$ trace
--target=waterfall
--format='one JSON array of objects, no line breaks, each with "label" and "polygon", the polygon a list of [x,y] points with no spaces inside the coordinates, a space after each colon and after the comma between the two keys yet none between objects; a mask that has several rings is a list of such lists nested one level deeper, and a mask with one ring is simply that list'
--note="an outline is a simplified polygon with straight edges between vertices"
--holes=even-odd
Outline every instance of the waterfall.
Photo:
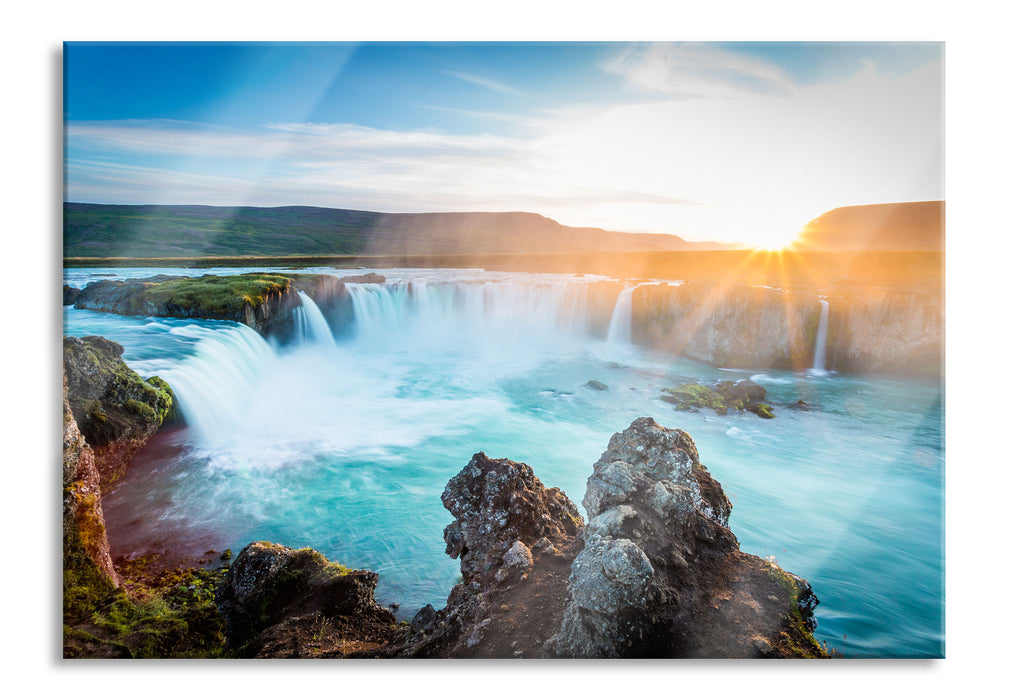
[{"label": "waterfall", "polygon": [[259,334],[247,326],[237,325],[212,331],[196,343],[194,353],[175,367],[160,372],[160,376],[171,385],[187,423],[197,436],[201,444],[209,445],[231,434],[242,421],[247,410],[255,379],[277,358],[275,352]]},{"label": "waterfall", "polygon": [[824,299],[820,299],[821,308],[816,341],[814,359],[814,365],[811,371],[815,374],[827,374],[825,368],[825,364],[827,345],[827,338],[829,307],[829,302]]},{"label": "waterfall", "polygon": [[357,338],[395,338],[400,341],[408,334],[415,340],[485,339],[489,336],[525,334],[531,336],[555,335],[559,332],[581,336],[588,330],[587,306],[589,283],[532,283],[517,281],[489,282],[441,282],[413,281],[406,284],[382,284],[350,283],[346,285],[351,296]]},{"label": "waterfall", "polygon": [[624,287],[618,296],[611,318],[606,340],[608,344],[614,344],[627,345],[631,344],[632,299],[635,287]]},{"label": "waterfall", "polygon": [[304,291],[299,291],[298,294],[302,304],[294,310],[295,327],[296,335],[302,343],[311,344],[318,344],[328,348],[335,348],[335,342],[330,328],[322,312],[312,299]]}]

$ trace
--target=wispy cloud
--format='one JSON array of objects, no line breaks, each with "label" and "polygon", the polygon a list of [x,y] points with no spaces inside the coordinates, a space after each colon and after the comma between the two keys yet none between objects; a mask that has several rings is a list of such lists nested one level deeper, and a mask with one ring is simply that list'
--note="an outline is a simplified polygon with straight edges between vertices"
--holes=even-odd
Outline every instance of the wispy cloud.
[{"label": "wispy cloud", "polygon": [[728,61],[721,71],[764,81],[762,90],[743,89],[737,79],[727,80],[724,93],[708,92],[706,99],[682,99],[679,93],[641,103],[563,109],[528,122],[520,136],[381,129],[336,123],[270,123],[256,129],[225,129],[171,121],[75,122],[68,124],[67,197],[79,201],[284,205],[301,204],[387,211],[534,210],[564,223],[624,230],[663,231],[695,238],[739,238],[752,229],[794,231],[823,211],[837,206],[941,197],[941,174],[934,158],[942,147],[940,63],[932,63],[899,77],[880,75],[870,66],[844,84],[792,86],[787,93],[779,75],[759,69],[735,70]]},{"label": "wispy cloud", "polygon": [[445,75],[501,93],[513,95],[520,95],[525,94],[520,90],[498,81],[481,76],[463,72],[447,71],[442,71]]},{"label": "wispy cloud", "polygon": [[787,95],[794,94],[795,86],[784,71],[776,65],[705,44],[680,44],[660,43],[633,46],[601,65],[605,71],[622,77],[639,88],[681,98],[702,97],[724,97],[738,94],[757,93]]}]

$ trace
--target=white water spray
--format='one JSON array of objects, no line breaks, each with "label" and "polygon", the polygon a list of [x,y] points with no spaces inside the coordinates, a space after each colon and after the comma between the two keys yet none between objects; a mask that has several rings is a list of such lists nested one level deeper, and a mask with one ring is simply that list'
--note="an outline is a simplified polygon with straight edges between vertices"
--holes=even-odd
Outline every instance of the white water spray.
[{"label": "white water spray", "polygon": [[618,295],[611,318],[606,340],[609,345],[630,345],[632,337],[631,332],[631,325],[633,306],[633,293],[636,287],[625,287]]},{"label": "white water spray", "polygon": [[276,358],[275,352],[257,332],[243,324],[210,331],[197,343],[194,354],[181,362],[178,366],[161,372],[161,376],[171,385],[188,424],[197,436],[200,444],[209,445],[231,435],[241,423],[246,412],[256,379]]},{"label": "white water spray", "polygon": [[825,375],[827,372],[825,368],[825,362],[827,346],[827,338],[829,307],[829,302],[824,299],[820,299],[821,309],[818,327],[814,358],[814,365],[811,371],[815,374]]},{"label": "white water spray", "polygon": [[322,312],[312,299],[304,291],[299,291],[298,294],[302,304],[294,310],[295,328],[298,339],[303,343],[320,345],[326,348],[335,348],[335,342],[330,328]]}]

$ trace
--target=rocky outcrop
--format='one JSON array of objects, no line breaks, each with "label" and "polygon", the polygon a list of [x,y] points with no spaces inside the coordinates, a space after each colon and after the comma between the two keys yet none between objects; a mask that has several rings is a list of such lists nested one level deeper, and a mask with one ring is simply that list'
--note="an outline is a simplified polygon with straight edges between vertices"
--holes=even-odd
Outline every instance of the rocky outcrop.
[{"label": "rocky outcrop", "polygon": [[67,396],[67,382],[64,374],[63,424],[63,513],[62,518],[63,540],[63,565],[64,615],[70,619],[87,615],[96,603],[114,590],[121,583],[111,559],[102,508],[100,478],[93,451],[88,445],[75,420]]},{"label": "rocky outcrop", "polygon": [[699,460],[693,440],[683,431],[665,429],[650,418],[640,418],[614,437],[595,466],[583,501],[588,517],[583,527],[572,503],[557,489],[545,489],[527,465],[475,455],[465,469],[451,480],[441,499],[456,518],[444,531],[448,554],[460,557],[462,577],[442,611],[427,606],[414,617],[408,638],[375,653],[379,656],[501,657],[818,657],[826,654],[813,637],[815,598],[807,582],[758,557],[742,553],[727,524],[732,504]]},{"label": "rocky outcrop", "polygon": [[545,488],[528,465],[478,454],[448,483],[441,500],[456,519],[445,528],[446,553],[460,560],[462,579],[449,595],[446,607],[436,612],[430,606],[420,611],[411,624],[412,635],[405,643],[386,650],[383,655],[418,657],[542,657],[543,645],[559,621],[563,608],[568,573],[577,545],[576,535],[582,524],[575,505],[557,488]]},{"label": "rocky outcrop", "polygon": [[[813,366],[821,308],[820,296],[811,292],[775,289],[739,284],[693,281],[678,285],[642,285],[634,291],[632,332],[635,343],[722,367],[804,370]],[[895,372],[939,376],[943,364],[944,320],[942,297],[938,290],[902,291],[865,285],[856,292],[831,292],[824,297],[830,303],[826,369],[853,372]]]},{"label": "rocky outcrop", "polygon": [[242,657],[289,658],[360,655],[386,645],[402,635],[392,612],[376,603],[373,592],[379,576],[369,571],[347,569],[311,549],[296,550],[266,542],[254,542],[243,549],[233,562],[217,594],[218,607],[225,621],[225,635],[229,647]]},{"label": "rocky outcrop", "polygon": [[122,361],[123,347],[117,343],[98,336],[79,338],[67,336],[63,340],[64,367],[68,404],[83,436],[94,453],[94,461],[106,487],[123,476],[132,458],[161,424],[173,416],[175,402],[168,384],[156,376],[145,381]]},{"label": "rocky outcrop", "polygon": [[626,430],[613,436],[607,449],[594,466],[583,502],[588,517],[583,533],[584,547],[572,564],[569,586],[570,598],[558,631],[547,644],[548,651],[562,657],[676,657],[737,658],[767,656],[824,656],[811,634],[815,625],[811,610],[818,603],[807,582],[765,561],[739,551],[737,540],[727,526],[731,505],[718,484],[700,462],[693,442],[687,432],[665,429],[650,418],[639,418]]}]

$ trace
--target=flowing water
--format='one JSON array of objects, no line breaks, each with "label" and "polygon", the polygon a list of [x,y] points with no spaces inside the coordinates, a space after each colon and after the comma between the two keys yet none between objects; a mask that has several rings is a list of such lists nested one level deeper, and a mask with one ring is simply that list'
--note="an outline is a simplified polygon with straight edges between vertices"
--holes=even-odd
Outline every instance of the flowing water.
[{"label": "flowing water", "polygon": [[[166,550],[191,556],[261,540],[318,549],[332,559],[380,573],[378,597],[407,619],[426,602],[441,607],[459,575],[458,563],[445,556],[442,529],[452,519],[438,498],[447,482],[478,451],[529,463],[546,486],[559,486],[579,507],[588,475],[611,436],[642,414],[692,434],[703,461],[735,505],[729,522],[744,551],[770,558],[809,581],[820,600],[816,637],[850,657],[940,657],[944,652],[944,564],[943,541],[944,394],[940,383],[874,376],[721,369],[650,353],[607,336],[625,310],[615,303],[608,324],[591,323],[586,294],[598,278],[454,270],[384,270],[387,284],[350,284],[354,318],[349,332],[331,333],[315,304],[305,303],[296,341],[281,348],[238,323],[119,316],[65,307],[64,329],[70,335],[100,334],[122,343],[126,362],[143,376],[158,374],[174,386],[189,427],[160,433],[141,454],[127,479],[105,496],[104,509],[116,555]],[[778,418],[679,412],[660,399],[661,389],[687,381],[749,378],[765,386]],[[166,270],[66,270],[66,283],[81,287],[98,274],[143,277]],[[609,387],[601,391],[585,385],[594,378]],[[801,398],[813,409],[788,408]]]}]

